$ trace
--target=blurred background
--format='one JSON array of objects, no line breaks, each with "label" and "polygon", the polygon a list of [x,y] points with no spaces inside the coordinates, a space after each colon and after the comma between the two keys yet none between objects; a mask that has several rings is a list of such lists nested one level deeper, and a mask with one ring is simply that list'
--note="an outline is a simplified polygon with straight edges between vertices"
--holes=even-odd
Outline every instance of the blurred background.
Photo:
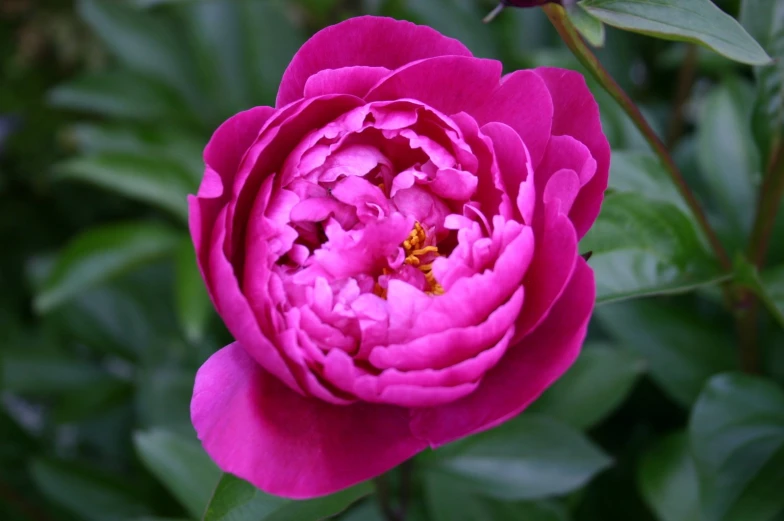
[{"label": "blurred background", "polygon": [[[231,341],[205,295],[187,232],[186,194],[195,192],[202,173],[201,152],[212,131],[227,117],[250,106],[273,104],[281,73],[300,44],[318,29],[359,13],[383,14],[424,23],[463,41],[477,56],[501,59],[507,71],[541,65],[579,68],[540,10],[507,9],[489,26],[480,22],[495,2],[474,0],[0,0],[0,518],[4,521],[101,521],[199,519],[218,477],[195,443],[188,410],[195,370],[216,349]],[[532,415],[547,416],[604,458],[568,471],[572,484],[530,496],[514,513],[500,502],[479,514],[448,512],[459,487],[429,480],[416,489],[409,519],[522,519],[526,521],[698,521],[693,467],[685,454],[684,432],[690,408],[708,377],[738,367],[733,329],[714,288],[687,295],[610,304],[598,307],[586,349],[574,371],[533,407]],[[762,169],[750,127],[754,87],[752,69],[686,44],[672,43],[608,29],[605,47],[597,51],[604,64],[642,108],[710,209],[711,218],[730,248],[737,247],[734,227],[751,219],[752,188]],[[634,184],[628,173],[649,167],[646,143],[609,97],[596,88],[605,129],[614,151],[613,179]],[[784,353],[781,330],[763,316],[760,342],[765,373],[784,382]],[[342,515],[355,521],[381,519],[369,499]],[[177,468],[177,458],[203,462],[204,474]],[[771,263],[784,261],[784,241],[773,241]],[[667,458],[677,458],[677,473],[656,466]],[[719,2],[729,14],[738,14],[738,1]],[[676,488],[664,503],[655,495],[667,486]],[[581,457],[565,445],[560,460]],[[548,474],[547,460],[529,472]]]}]

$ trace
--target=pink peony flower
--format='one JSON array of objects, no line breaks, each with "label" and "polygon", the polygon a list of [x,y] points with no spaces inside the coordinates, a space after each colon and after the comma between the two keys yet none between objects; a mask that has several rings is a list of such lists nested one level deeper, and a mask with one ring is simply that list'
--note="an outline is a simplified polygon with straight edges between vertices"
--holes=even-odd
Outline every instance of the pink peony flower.
[{"label": "pink peony flower", "polygon": [[328,494],[386,471],[419,452],[492,427],[517,415],[570,366],[578,354],[595,301],[593,272],[578,254],[577,243],[596,219],[607,183],[610,153],[600,122],[597,105],[578,72],[548,68],[516,71],[503,77],[501,62],[473,57],[465,46],[428,28],[387,18],[359,17],[322,30],[299,50],[283,76],[275,107],[257,107],[233,116],[217,130],[205,150],[206,171],[197,196],[190,196],[190,227],[201,271],[216,309],[237,341],[214,354],[197,373],[191,411],[193,423],[207,452],[222,469],[249,481],[268,493],[300,499]]}]

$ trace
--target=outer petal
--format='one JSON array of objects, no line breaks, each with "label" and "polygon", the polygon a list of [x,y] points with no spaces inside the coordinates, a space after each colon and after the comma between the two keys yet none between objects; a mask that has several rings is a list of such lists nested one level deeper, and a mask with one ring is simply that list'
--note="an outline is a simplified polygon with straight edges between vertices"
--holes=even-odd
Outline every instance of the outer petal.
[{"label": "outer petal", "polygon": [[350,19],[322,30],[305,43],[295,55],[283,76],[275,105],[281,107],[302,97],[305,85],[309,77],[323,70],[354,66],[384,67],[393,70],[410,62],[430,57],[446,55],[472,56],[470,51],[459,41],[446,37],[431,28],[389,18],[366,16]]},{"label": "outer petal", "polygon": [[492,122],[505,123],[516,131],[521,137],[529,153],[534,169],[538,165],[544,155],[545,149],[550,138],[556,101],[552,98],[544,81],[531,70],[520,70],[504,76],[500,84],[481,106],[469,111],[477,120],[480,126]]},{"label": "outer petal", "polygon": [[213,169],[224,178],[233,176],[236,172],[242,158],[247,150],[255,140],[266,121],[276,112],[275,108],[260,106],[241,112],[228,119],[215,131],[204,151],[204,160],[207,166]]},{"label": "outer petal", "polygon": [[440,56],[409,63],[397,69],[372,88],[366,95],[367,101],[381,101],[408,98],[417,100],[446,114],[454,114],[476,105],[478,99],[487,99],[500,80],[503,65],[499,61],[462,56]]},{"label": "outer petal", "polygon": [[555,110],[552,131],[552,135],[570,135],[587,146],[597,163],[597,169],[595,175],[581,190],[570,212],[570,217],[573,221],[579,238],[583,237],[598,216],[608,181],[610,162],[610,148],[602,129],[598,105],[588,88],[582,75],[574,71],[552,68],[539,68],[534,70],[545,82],[550,92]]},{"label": "outer petal", "polygon": [[196,197],[189,195],[189,225],[202,275],[207,264],[207,253],[205,249],[214,223],[221,208],[225,204],[224,197],[229,191],[225,189],[231,185],[243,156],[256,138],[265,122],[275,113],[275,109],[268,107],[257,107],[237,114],[222,124],[214,133],[204,151],[204,159],[207,167]]},{"label": "outer petal", "polygon": [[581,257],[567,288],[545,321],[528,337],[507,351],[506,355],[484,378],[475,392],[455,402],[438,407],[414,410],[412,420],[412,430],[416,436],[425,439],[433,446],[438,446],[467,435],[488,429],[503,422],[516,415],[527,406],[568,369],[578,355],[586,333],[595,298],[595,288],[593,272]]},{"label": "outer petal", "polygon": [[294,498],[306,498],[329,494],[387,471],[426,447],[426,443],[413,437],[409,427],[409,412],[403,408],[364,404],[340,406],[298,395],[263,371],[236,342],[214,354],[197,373],[191,409],[192,421],[204,448],[221,469],[249,481],[267,493]]}]

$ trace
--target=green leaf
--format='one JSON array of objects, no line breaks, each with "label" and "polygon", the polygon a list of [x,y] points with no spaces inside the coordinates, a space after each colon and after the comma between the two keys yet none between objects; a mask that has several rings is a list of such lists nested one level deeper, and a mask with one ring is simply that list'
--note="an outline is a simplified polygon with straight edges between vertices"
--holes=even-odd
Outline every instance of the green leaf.
[{"label": "green leaf", "polygon": [[532,412],[541,412],[558,419],[578,429],[584,430],[597,424],[619,406],[626,398],[645,368],[645,362],[632,352],[607,346],[596,346],[586,345],[575,363],[560,380],[543,394],[528,410]]},{"label": "green leaf", "polygon": [[718,232],[730,249],[743,250],[751,227],[754,212],[748,210],[756,206],[757,185],[759,180],[759,161],[757,152],[751,137],[751,105],[753,94],[749,86],[739,81],[726,81],[712,90],[703,102],[697,123],[697,156],[701,173],[705,181],[705,186],[714,204]]},{"label": "green leaf", "polygon": [[150,431],[134,433],[134,442],[137,452],[145,465],[181,503],[191,515],[197,518],[203,514],[212,492],[221,476],[221,472],[204,451],[198,442],[193,439],[161,429],[155,429]]},{"label": "green leaf", "polygon": [[51,315],[55,321],[76,340],[90,348],[95,352],[115,354],[127,359],[135,359],[141,351],[147,348],[158,333],[154,331],[149,315],[150,310],[133,295],[114,286],[100,286],[80,293],[70,300],[68,306],[59,306]]},{"label": "green leaf", "polygon": [[187,338],[192,341],[198,341],[203,337],[207,322],[210,317],[212,305],[196,262],[192,243],[188,237],[179,247],[176,254],[175,288],[177,311],[181,325]]},{"label": "green leaf", "polygon": [[679,432],[665,437],[643,455],[638,471],[638,484],[643,497],[660,521],[703,521],[700,508],[698,478],[690,448],[687,433]]},{"label": "green leaf", "polygon": [[365,500],[354,506],[351,506],[349,510],[343,515],[339,517],[340,521],[386,521],[384,516],[375,497],[371,496],[369,499]]},{"label": "green leaf", "polygon": [[86,155],[99,155],[105,153],[120,153],[129,155],[162,157],[180,164],[176,170],[187,171],[193,186],[197,186],[203,177],[204,167],[202,153],[204,146],[204,136],[193,134],[178,127],[138,127],[126,124],[94,124],[81,122],[68,128],[68,137],[73,140],[80,151]]},{"label": "green leaf", "polygon": [[715,263],[705,251],[697,235],[694,224],[673,204],[650,200],[638,193],[614,193],[605,198],[600,216],[592,228],[580,243],[581,251],[593,251],[589,263],[595,271],[597,291],[597,302],[602,303],[643,296],[687,291],[702,285],[715,283],[723,278]]},{"label": "green leaf", "polygon": [[724,374],[715,377],[708,383],[694,407],[690,420],[690,440],[700,481],[701,502],[707,521],[768,521],[784,510],[784,496],[781,492],[781,485],[784,481],[784,392],[774,383],[761,378],[738,374]]},{"label": "green leaf", "polygon": [[72,240],[60,254],[43,288],[34,301],[35,308],[40,312],[45,312],[78,295],[82,292],[136,266],[164,256],[172,252],[179,242],[180,234],[165,226],[149,223],[125,223],[107,225],[90,229]]},{"label": "green leaf", "polygon": [[605,40],[605,26],[601,21],[590,14],[579,4],[566,5],[566,10],[568,18],[578,31],[589,43],[595,47],[603,47]]},{"label": "green leaf", "polygon": [[474,521],[481,520],[504,521],[567,521],[568,518],[564,509],[555,504],[544,502],[526,502],[504,503],[488,499],[475,494],[464,484],[450,476],[437,472],[426,472],[425,477],[425,490],[430,516],[429,521]]},{"label": "green leaf", "polygon": [[630,192],[642,195],[647,199],[664,203],[670,203],[676,206],[686,215],[691,215],[690,210],[678,192],[658,158],[647,152],[621,150],[612,152],[612,157],[609,184],[609,189],[614,192]]},{"label": "green leaf", "polygon": [[130,382],[113,378],[107,378],[102,381],[84,388],[75,389],[67,392],[60,393],[52,410],[52,419],[58,423],[74,423],[98,416],[129,403],[133,393],[133,388]]},{"label": "green leaf", "polygon": [[300,28],[292,22],[287,13],[287,3],[279,0],[269,0],[261,2],[247,0],[240,3],[242,20],[247,70],[251,72],[252,90],[256,105],[273,105],[283,73],[294,55],[305,40],[305,36]]},{"label": "green leaf", "polygon": [[65,462],[45,459],[37,459],[32,462],[31,471],[32,477],[37,486],[46,497],[84,521],[122,521],[132,517],[137,517],[152,514],[148,507],[130,494],[130,488],[122,486],[113,479],[100,473]]},{"label": "green leaf", "polygon": [[713,374],[735,369],[737,365],[737,359],[732,340],[733,330],[717,326],[715,322],[703,319],[690,309],[664,305],[653,301],[634,301],[599,307],[595,315],[601,325],[619,345],[635,352],[647,361],[651,376],[667,395],[688,408],[694,401],[705,383]]},{"label": "green leaf", "polygon": [[139,424],[145,427],[157,427],[178,428],[184,425],[189,425],[190,418],[189,407],[193,391],[194,371],[175,366],[159,363],[150,367],[141,368],[136,374],[136,388],[135,407],[138,418]]},{"label": "green leaf", "polygon": [[199,83],[196,79],[194,66],[181,38],[177,36],[177,26],[166,22],[163,17],[156,17],[125,4],[112,0],[78,0],[78,11],[81,17],[102,40],[113,54],[132,70],[152,77],[178,90],[197,115],[201,111],[209,111],[209,104],[204,102],[198,88]]},{"label": "green leaf", "polygon": [[146,517],[138,518],[137,518],[132,521],[190,521],[190,520],[182,518],[172,518],[156,517],[144,516]]},{"label": "green leaf", "polygon": [[494,429],[457,442],[435,452],[434,457],[430,461],[434,469],[450,476],[478,494],[504,500],[528,500],[563,494],[581,488],[596,474],[610,465],[611,460],[580,433],[560,421],[536,414],[524,414]]},{"label": "green leaf", "polygon": [[371,493],[373,487],[368,483],[363,483],[329,496],[309,500],[295,501],[267,494],[257,489],[252,485],[230,474],[224,474],[218,484],[212,496],[202,521],[316,521],[340,512],[359,499]]},{"label": "green leaf", "polygon": [[52,89],[47,96],[48,101],[52,106],[93,113],[99,115],[141,121],[157,121],[170,118],[182,120],[182,112],[185,107],[175,92],[165,86],[126,70],[116,70],[109,72],[98,72],[81,75]]},{"label": "green leaf", "polygon": [[116,152],[73,158],[57,165],[56,169],[59,178],[83,181],[137,200],[153,204],[171,213],[183,221],[187,223],[187,195],[196,192],[198,185],[191,174],[180,164],[164,157],[146,156]]},{"label": "green leaf", "polygon": [[709,0],[582,0],[579,4],[595,17],[614,27],[666,39],[699,43],[733,60],[754,65],[770,64],[770,58],[760,46],[743,28],[736,20],[723,12]]},{"label": "green leaf", "polygon": [[763,157],[767,160],[770,156],[773,148],[781,140],[781,134],[784,129],[784,3],[766,0],[744,0],[741,4],[741,23],[774,59],[774,64],[754,69],[757,82],[757,96],[754,110],[753,123],[754,135]]},{"label": "green leaf", "polygon": [[[200,80],[210,92],[210,98],[219,104],[223,115],[228,116],[253,106],[252,85],[248,76],[253,70],[246,65],[242,25],[242,5],[248,0],[214,0],[207,2],[192,2],[177,10],[184,23],[185,34],[194,50],[199,64]],[[257,31],[264,31],[264,27],[258,27]]]},{"label": "green leaf", "polygon": [[97,365],[89,362],[64,355],[52,354],[41,351],[39,346],[28,345],[26,346],[16,346],[10,350],[7,345],[0,353],[0,381],[4,390],[22,393],[49,394],[95,387],[114,379],[106,373]]}]

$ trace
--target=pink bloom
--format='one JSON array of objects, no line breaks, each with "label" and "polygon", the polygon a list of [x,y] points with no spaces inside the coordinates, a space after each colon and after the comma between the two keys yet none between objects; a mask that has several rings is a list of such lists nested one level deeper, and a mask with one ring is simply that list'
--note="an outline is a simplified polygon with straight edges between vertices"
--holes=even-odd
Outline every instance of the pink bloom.
[{"label": "pink bloom", "polygon": [[578,254],[577,243],[596,219],[607,183],[610,152],[601,128],[597,105],[578,72],[547,68],[517,71],[502,77],[500,62],[476,58],[460,43],[425,27],[386,18],[360,17],[322,30],[299,50],[282,79],[275,108],[259,107],[235,115],[217,130],[205,150],[206,172],[197,196],[190,197],[190,226],[200,267],[215,307],[237,341],[214,354],[197,373],[191,417],[205,449],[222,469],[242,477],[269,493],[296,498],[328,494],[386,471],[419,452],[492,427],[517,415],[570,366],[580,350],[595,300],[593,272]]}]

